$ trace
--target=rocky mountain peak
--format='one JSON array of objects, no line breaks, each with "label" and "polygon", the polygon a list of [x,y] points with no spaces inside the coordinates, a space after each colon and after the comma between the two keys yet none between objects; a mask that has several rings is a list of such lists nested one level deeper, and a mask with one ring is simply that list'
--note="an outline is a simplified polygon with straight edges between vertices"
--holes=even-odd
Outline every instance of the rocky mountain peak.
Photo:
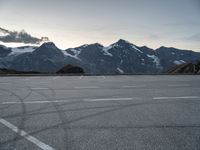
[{"label": "rocky mountain peak", "polygon": [[56,45],[52,42],[47,42],[45,43],[40,46],[41,48],[54,49],[58,49]]}]

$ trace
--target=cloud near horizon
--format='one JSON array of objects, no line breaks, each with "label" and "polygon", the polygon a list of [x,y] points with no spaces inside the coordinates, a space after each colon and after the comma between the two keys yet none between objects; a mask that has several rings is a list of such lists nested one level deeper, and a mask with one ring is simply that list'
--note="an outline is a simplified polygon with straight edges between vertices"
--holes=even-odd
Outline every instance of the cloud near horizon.
[{"label": "cloud near horizon", "polygon": [[24,30],[18,31],[10,31],[0,27],[0,41],[6,43],[16,43],[31,44],[40,44],[42,42],[49,41],[49,38],[47,37],[42,37],[40,38],[34,37],[29,34]]}]

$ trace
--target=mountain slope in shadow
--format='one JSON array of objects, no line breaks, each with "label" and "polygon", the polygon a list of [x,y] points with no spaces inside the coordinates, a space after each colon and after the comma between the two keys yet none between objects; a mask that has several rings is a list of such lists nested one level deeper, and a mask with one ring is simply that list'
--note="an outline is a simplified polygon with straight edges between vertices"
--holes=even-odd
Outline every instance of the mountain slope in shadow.
[{"label": "mountain slope in shadow", "polygon": [[175,74],[199,74],[200,76],[200,61],[196,62],[198,63],[187,63],[179,65],[173,68],[166,73]]}]

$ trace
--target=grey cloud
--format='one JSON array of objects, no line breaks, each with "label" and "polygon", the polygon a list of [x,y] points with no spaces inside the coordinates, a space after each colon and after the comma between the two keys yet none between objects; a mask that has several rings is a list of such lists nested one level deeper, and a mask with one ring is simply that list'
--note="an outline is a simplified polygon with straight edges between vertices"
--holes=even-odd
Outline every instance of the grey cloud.
[{"label": "grey cloud", "polygon": [[23,30],[19,32],[17,31],[11,31],[1,28],[0,27],[0,32],[4,34],[5,35],[0,36],[0,41],[4,42],[5,43],[17,43],[32,44],[39,44],[44,41],[49,41],[49,38],[48,37],[44,37],[40,38],[34,37],[29,34]]}]

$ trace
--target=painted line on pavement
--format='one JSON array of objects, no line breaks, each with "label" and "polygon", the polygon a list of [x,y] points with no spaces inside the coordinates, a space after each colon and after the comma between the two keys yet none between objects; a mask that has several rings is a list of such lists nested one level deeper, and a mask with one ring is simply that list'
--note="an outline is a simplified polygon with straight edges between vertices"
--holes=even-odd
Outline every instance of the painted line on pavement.
[{"label": "painted line on pavement", "polygon": [[41,88],[37,87],[39,88],[30,88],[33,90],[48,90],[50,88]]},{"label": "painted line on pavement", "polygon": [[[67,103],[71,101],[68,100],[56,100],[52,101],[27,101],[23,102],[23,103],[24,104],[36,104],[49,103]],[[15,104],[22,104],[22,103],[22,102],[2,102],[2,105]]]},{"label": "painted line on pavement", "polygon": [[133,86],[135,85],[132,86],[126,85],[121,87],[126,88],[139,88],[146,87],[146,85],[137,85]]},{"label": "painted line on pavement", "polygon": [[196,96],[184,96],[180,97],[155,97],[152,99],[157,100],[173,99],[196,99],[200,98],[200,97]]},{"label": "painted line on pavement", "polygon": [[95,101],[93,102],[97,101],[122,101],[127,100],[125,101],[134,100],[139,100],[142,98],[104,98],[102,99],[85,99],[83,100],[88,102]]},{"label": "painted line on pavement", "polygon": [[0,123],[2,124],[13,131],[21,136],[27,140],[31,142],[43,150],[53,150],[55,149],[50,146],[42,142],[34,137],[30,135],[24,131],[20,129],[14,125],[2,118],[0,118]]},{"label": "painted line on pavement", "polygon": [[76,89],[98,89],[100,87],[94,86],[90,86],[86,87],[73,87]]},{"label": "painted line on pavement", "polygon": [[[136,98],[109,98],[93,99],[84,99],[79,101],[83,101],[90,102],[107,101],[127,101],[136,100],[140,100],[143,98],[139,97],[134,97]],[[160,100],[175,99],[200,99],[200,97],[198,96],[184,96],[180,97],[153,97],[153,100]],[[27,101],[23,102],[23,103],[24,104],[36,104],[51,103],[67,103],[71,101],[68,100],[56,100],[52,101]],[[16,104],[22,104],[22,103],[22,102],[13,102],[9,101],[11,102],[4,102],[0,103],[3,105]]]},{"label": "painted line on pavement", "polygon": [[[135,100],[139,100],[142,98],[105,98],[101,99],[84,99],[80,101],[84,101],[91,102],[94,101],[122,101]],[[51,103],[67,103],[71,101],[67,100],[59,100],[49,101],[45,100],[47,101],[24,101],[23,104],[36,104]],[[17,102],[13,102],[9,101],[11,102],[3,102],[0,104],[5,105],[18,104],[22,104],[22,102],[16,101]]]}]

